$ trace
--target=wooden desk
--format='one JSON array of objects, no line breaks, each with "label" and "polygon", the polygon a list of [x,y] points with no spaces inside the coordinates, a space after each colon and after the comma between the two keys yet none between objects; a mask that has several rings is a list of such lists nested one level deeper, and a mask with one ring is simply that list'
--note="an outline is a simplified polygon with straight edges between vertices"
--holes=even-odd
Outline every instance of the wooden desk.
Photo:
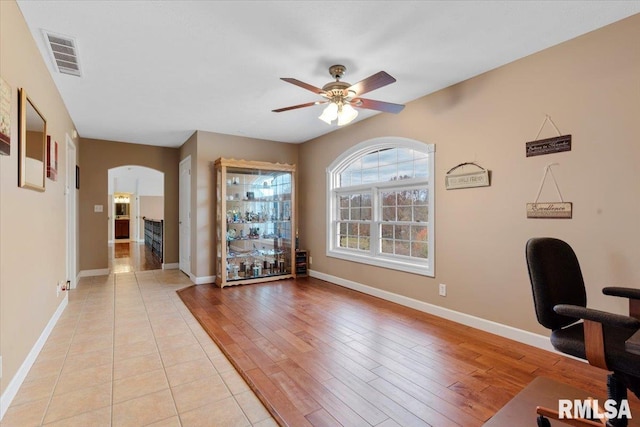
[{"label": "wooden desk", "polygon": [[630,337],[625,343],[625,347],[626,351],[639,355],[640,355],[640,330],[638,330],[635,334]]}]

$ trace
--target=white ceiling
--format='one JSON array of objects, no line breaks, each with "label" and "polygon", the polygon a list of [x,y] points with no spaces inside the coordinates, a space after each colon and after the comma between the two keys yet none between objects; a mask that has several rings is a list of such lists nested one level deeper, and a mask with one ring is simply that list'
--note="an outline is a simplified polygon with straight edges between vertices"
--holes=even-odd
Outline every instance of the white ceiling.
[{"label": "white ceiling", "polygon": [[[200,130],[293,143],[299,143],[338,129],[318,120],[323,105],[279,113],[270,110],[320,99],[316,94],[280,80],[280,77],[292,77],[319,87],[332,80],[328,72],[329,65],[342,64],[348,68],[343,80],[353,84],[383,69],[396,78],[398,82],[364,95],[368,98],[397,103],[406,103],[453,84],[639,12],[640,1],[242,1],[58,1],[17,0],[81,137],[178,147],[196,130]],[[42,29],[76,38],[83,77],[63,75],[54,70],[45,46]],[[384,113],[360,110],[359,120]]]}]

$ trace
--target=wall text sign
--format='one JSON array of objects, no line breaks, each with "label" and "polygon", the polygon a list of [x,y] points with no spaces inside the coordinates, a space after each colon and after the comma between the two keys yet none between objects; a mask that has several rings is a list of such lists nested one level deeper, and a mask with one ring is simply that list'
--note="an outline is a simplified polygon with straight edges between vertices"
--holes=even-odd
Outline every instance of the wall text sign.
[{"label": "wall text sign", "polygon": [[562,136],[526,142],[526,157],[556,153],[566,151],[571,151],[571,135],[562,135]]},{"label": "wall text sign", "polygon": [[572,202],[556,202],[552,203],[540,202],[535,203],[527,203],[527,218],[551,218],[572,219]]},{"label": "wall text sign", "polygon": [[490,186],[489,171],[485,170],[470,173],[451,175],[446,175],[445,180],[445,185],[447,190],[456,189]]}]

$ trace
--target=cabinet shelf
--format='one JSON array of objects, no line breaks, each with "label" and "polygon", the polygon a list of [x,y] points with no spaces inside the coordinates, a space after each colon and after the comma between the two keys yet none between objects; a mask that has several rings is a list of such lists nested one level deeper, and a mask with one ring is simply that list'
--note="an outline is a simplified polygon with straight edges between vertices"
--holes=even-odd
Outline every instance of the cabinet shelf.
[{"label": "cabinet shelf", "polygon": [[216,282],[220,287],[296,277],[294,240],[295,224],[295,166],[252,161],[244,161],[220,158],[215,162],[216,192]]}]

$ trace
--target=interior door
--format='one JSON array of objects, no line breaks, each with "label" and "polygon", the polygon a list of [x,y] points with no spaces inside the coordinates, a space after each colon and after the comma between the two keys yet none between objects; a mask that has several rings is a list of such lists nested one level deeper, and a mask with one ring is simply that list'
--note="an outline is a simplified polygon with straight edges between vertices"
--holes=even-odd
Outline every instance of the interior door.
[{"label": "interior door", "polygon": [[181,161],[179,167],[179,269],[189,276],[191,274],[190,253],[190,225],[191,220],[190,215],[191,176],[191,156],[189,156]]}]

